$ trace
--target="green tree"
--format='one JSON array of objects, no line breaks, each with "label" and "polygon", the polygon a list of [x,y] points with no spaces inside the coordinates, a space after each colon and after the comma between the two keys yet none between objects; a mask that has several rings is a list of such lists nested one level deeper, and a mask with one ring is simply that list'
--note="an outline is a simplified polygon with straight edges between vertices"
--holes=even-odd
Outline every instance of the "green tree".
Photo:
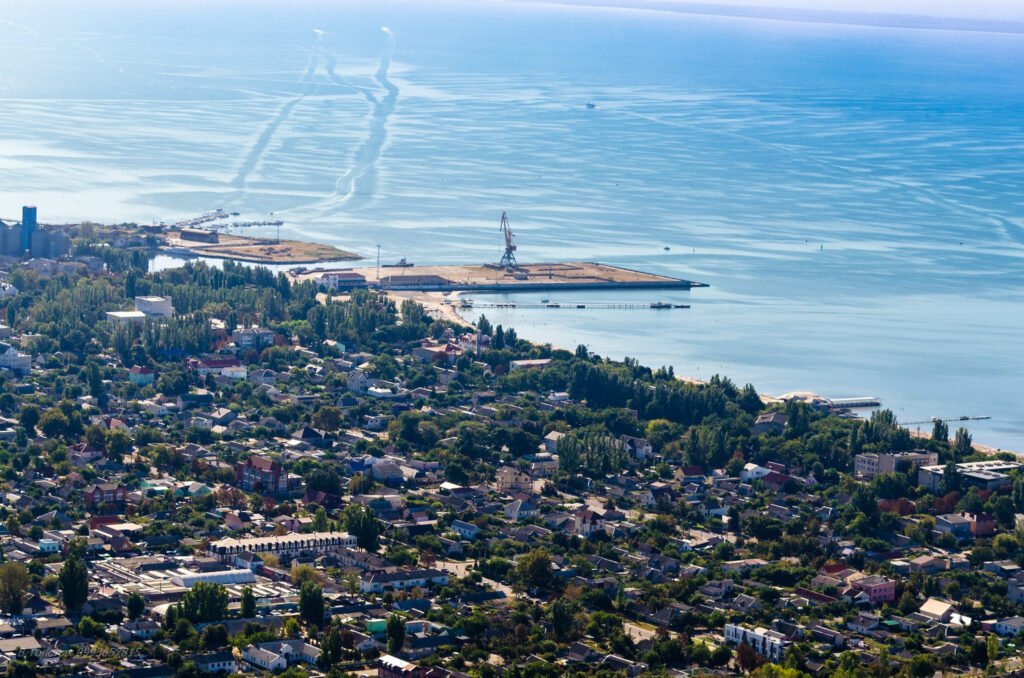
[{"label": "green tree", "polygon": [[308,624],[314,624],[319,625],[323,624],[325,610],[323,594],[323,590],[320,585],[312,581],[307,581],[300,587],[299,604],[299,609],[300,617]]},{"label": "green tree", "polygon": [[37,665],[33,662],[16,660],[9,663],[5,674],[6,678],[36,678],[37,674]]},{"label": "green tree", "polygon": [[327,513],[324,507],[320,506],[314,514],[312,526],[314,531],[319,532],[326,532],[329,526]]},{"label": "green tree", "polygon": [[1000,645],[998,637],[994,634],[990,634],[987,639],[987,643],[986,647],[987,651],[987,656],[990,664],[995,662],[999,658]]},{"label": "green tree", "polygon": [[343,655],[343,643],[341,634],[336,624],[332,624],[327,630],[321,644],[321,654],[318,660],[318,667],[322,670],[326,671],[340,662]]},{"label": "green tree", "polygon": [[244,586],[241,593],[240,613],[241,617],[246,619],[254,617],[256,613],[256,600],[252,588],[249,586]]},{"label": "green tree", "polygon": [[931,439],[934,441],[939,441],[945,443],[949,441],[949,429],[948,424],[942,420],[936,419],[933,424],[933,429],[931,435]]},{"label": "green tree", "polygon": [[206,626],[203,630],[203,644],[206,649],[213,649],[222,647],[228,643],[229,638],[227,628],[222,624],[213,624]]},{"label": "green tree", "polygon": [[399,654],[404,644],[406,635],[406,628],[404,620],[397,615],[392,614],[388,619],[386,625],[386,634],[388,651],[393,655]]},{"label": "green tree", "polygon": [[573,604],[563,598],[557,598],[549,607],[552,629],[554,631],[556,639],[560,642],[564,642],[568,640],[572,637],[575,624],[574,611]]},{"label": "green tree", "polygon": [[95,362],[90,362],[88,368],[87,375],[87,379],[90,395],[98,399],[104,397],[104,391],[102,379],[99,368]]},{"label": "green tree", "polygon": [[38,426],[42,433],[49,438],[61,437],[67,433],[69,425],[69,418],[58,408],[54,407],[46,410],[39,419]]},{"label": "green tree", "polygon": [[350,504],[343,513],[345,528],[349,533],[355,536],[359,547],[374,553],[379,547],[379,526],[373,513],[369,508],[354,504]]},{"label": "green tree", "polygon": [[24,608],[25,594],[30,582],[30,577],[25,566],[17,562],[5,562],[0,565],[0,610],[8,614],[21,614]]},{"label": "green tree", "polygon": [[19,424],[30,434],[35,433],[35,428],[40,420],[40,408],[35,405],[29,404],[22,407],[19,416]]},{"label": "green tree", "polygon": [[909,590],[905,590],[901,596],[898,603],[898,607],[901,613],[905,615],[913,613],[917,610],[919,605],[913,593]]},{"label": "green tree", "polygon": [[516,564],[513,576],[517,583],[528,589],[532,588],[547,589],[553,582],[553,572],[550,554],[545,549],[534,549],[520,556]]},{"label": "green tree", "polygon": [[58,581],[61,592],[61,598],[65,608],[70,612],[77,613],[88,599],[88,571],[85,561],[76,554],[72,554],[66,560],[58,576]]},{"label": "green tree", "polygon": [[108,431],[106,436],[107,442],[107,451],[113,458],[118,459],[131,450],[132,444],[132,438],[130,433],[122,428],[116,428]]},{"label": "green tree", "polygon": [[128,597],[126,603],[127,613],[130,620],[136,620],[145,612],[145,599],[137,592],[132,592]]},{"label": "green tree", "polygon": [[227,617],[228,605],[228,593],[223,585],[200,581],[196,583],[184,594],[179,605],[179,614],[185,619],[194,624],[199,623],[222,620]]},{"label": "green tree", "polygon": [[954,439],[954,448],[958,458],[965,457],[973,453],[972,441],[972,437],[966,428],[960,427],[956,432]]},{"label": "green tree", "polygon": [[322,406],[312,415],[311,422],[314,428],[333,432],[339,429],[343,419],[341,409],[335,406]]}]

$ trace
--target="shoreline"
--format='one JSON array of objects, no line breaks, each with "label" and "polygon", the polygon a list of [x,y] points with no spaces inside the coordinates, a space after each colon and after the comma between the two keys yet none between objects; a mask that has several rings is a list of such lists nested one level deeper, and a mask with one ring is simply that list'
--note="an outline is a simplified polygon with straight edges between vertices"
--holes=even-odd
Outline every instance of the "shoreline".
[{"label": "shoreline", "polygon": [[[456,302],[460,296],[468,291],[456,291],[447,297],[435,292],[407,292],[401,293],[389,292],[389,296],[396,295],[403,299],[413,299],[429,310],[434,309],[440,312],[445,319],[450,319],[463,327],[476,327],[475,322],[465,319],[458,311]],[[972,447],[977,453],[989,456],[1005,453],[1024,459],[1024,452],[1020,451],[995,447],[972,441]],[[914,439],[931,440],[930,432],[918,430],[902,424],[897,425],[907,430]],[[780,397],[758,391],[758,394],[765,406],[784,402]],[[695,377],[682,375],[676,376],[677,380],[695,385],[706,385],[707,381]],[[547,345],[555,349],[571,351],[573,350],[548,342],[529,341],[538,345]],[[867,417],[857,415],[859,419],[867,420]]]}]

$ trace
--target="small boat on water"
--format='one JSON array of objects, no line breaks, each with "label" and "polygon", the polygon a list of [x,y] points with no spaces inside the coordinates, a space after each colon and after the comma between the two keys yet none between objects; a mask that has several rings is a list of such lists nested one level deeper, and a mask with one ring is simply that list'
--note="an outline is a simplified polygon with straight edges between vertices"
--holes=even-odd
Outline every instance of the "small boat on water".
[{"label": "small boat on water", "polygon": [[596,106],[594,103],[590,102],[589,101],[586,105],[586,108],[591,110],[596,108]]},{"label": "small boat on water", "polygon": [[406,257],[402,257],[397,263],[389,264],[382,264],[382,267],[387,268],[405,268],[414,267],[415,264],[407,261]]},{"label": "small boat on water", "polygon": [[651,309],[670,309],[673,307],[672,304],[665,302],[653,302],[649,305]]},{"label": "small boat on water", "polygon": [[665,251],[669,251],[672,249],[668,246],[664,246],[663,249]]}]

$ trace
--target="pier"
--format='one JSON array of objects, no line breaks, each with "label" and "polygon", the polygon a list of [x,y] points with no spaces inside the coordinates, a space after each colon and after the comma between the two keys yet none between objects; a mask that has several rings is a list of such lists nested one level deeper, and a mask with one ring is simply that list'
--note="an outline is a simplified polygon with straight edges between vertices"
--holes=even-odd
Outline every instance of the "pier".
[{"label": "pier", "polygon": [[861,396],[863,397],[843,398],[839,398],[831,399],[831,406],[836,409],[863,408],[879,407],[881,404],[881,399],[873,396]]},{"label": "pier", "polygon": [[343,290],[365,287],[387,291],[443,292],[542,292],[546,291],[646,289],[650,290],[689,289],[708,286],[702,283],[593,262],[560,262],[554,263],[519,264],[505,267],[494,265],[444,265],[397,269],[391,268],[293,269],[290,274],[295,280],[316,282],[330,289]]},{"label": "pier", "polygon": [[458,308],[463,309],[553,309],[557,310],[574,309],[619,309],[628,310],[651,309],[659,310],[676,309],[690,309],[690,304],[669,304],[657,302],[647,303],[560,303],[556,302],[542,303],[496,302],[486,302],[482,303],[469,300],[465,300],[458,304]]}]

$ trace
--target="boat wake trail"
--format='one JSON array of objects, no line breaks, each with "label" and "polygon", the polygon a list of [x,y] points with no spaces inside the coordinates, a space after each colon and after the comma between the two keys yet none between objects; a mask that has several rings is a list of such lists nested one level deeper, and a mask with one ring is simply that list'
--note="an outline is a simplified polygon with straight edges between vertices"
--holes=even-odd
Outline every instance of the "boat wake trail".
[{"label": "boat wake trail", "polygon": [[316,37],[311,48],[306,67],[299,81],[303,86],[300,94],[282,105],[272,119],[267,123],[246,155],[231,183],[232,187],[241,191],[246,189],[248,178],[261,161],[269,144],[280,126],[290,115],[292,111],[309,93],[318,64],[322,31],[315,30]]},{"label": "boat wake trail", "polygon": [[619,114],[671,127],[687,128],[721,136],[737,139],[763,147],[772,149],[780,153],[799,157],[803,160],[842,173],[852,175],[860,179],[870,179],[886,185],[897,190],[923,198],[965,218],[972,219],[980,218],[1001,229],[1004,235],[1017,244],[1024,245],[1024,227],[1003,215],[988,209],[964,203],[951,198],[934,189],[892,176],[876,176],[863,169],[852,167],[807,153],[796,147],[771,142],[749,135],[714,128],[699,124],[668,120],[655,116],[630,111],[618,110]]},{"label": "boat wake trail", "polygon": [[341,76],[337,75],[335,69],[337,61],[333,55],[329,54],[324,54],[325,68],[326,74],[329,80],[333,83],[353,90],[363,95],[371,106],[375,106],[378,102],[377,98],[372,88],[361,86]]},{"label": "boat wake trail", "polygon": [[382,30],[388,37],[388,45],[382,55],[374,77],[377,83],[385,92],[380,98],[372,90],[361,88],[333,74],[333,65],[329,69],[329,76],[334,82],[348,86],[362,93],[370,106],[369,127],[367,136],[356,152],[352,166],[337,179],[333,192],[322,200],[317,206],[322,217],[331,214],[347,205],[355,196],[372,196],[375,188],[377,164],[387,140],[388,121],[396,106],[400,88],[391,82],[388,75],[395,47],[394,37],[389,28],[383,26]]}]

